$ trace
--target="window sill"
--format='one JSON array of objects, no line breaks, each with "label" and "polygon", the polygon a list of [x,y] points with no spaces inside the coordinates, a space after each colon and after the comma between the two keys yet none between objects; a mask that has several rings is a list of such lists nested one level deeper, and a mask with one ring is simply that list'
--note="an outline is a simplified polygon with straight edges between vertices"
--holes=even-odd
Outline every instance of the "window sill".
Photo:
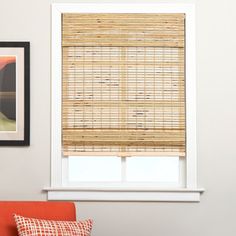
[{"label": "window sill", "polygon": [[178,202],[200,202],[200,195],[205,191],[202,188],[198,189],[188,189],[184,188],[180,189],[166,189],[144,188],[140,189],[140,188],[131,189],[121,188],[82,188],[60,187],[53,187],[49,188],[46,188],[43,190],[48,192],[48,200],[57,200],[80,201],[135,201],[133,202],[142,201],[147,201]]}]

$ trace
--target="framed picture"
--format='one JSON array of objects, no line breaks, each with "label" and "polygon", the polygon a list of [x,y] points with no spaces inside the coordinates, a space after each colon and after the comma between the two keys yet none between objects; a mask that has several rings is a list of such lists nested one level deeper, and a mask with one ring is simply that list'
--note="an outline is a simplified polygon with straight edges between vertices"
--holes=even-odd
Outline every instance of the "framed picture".
[{"label": "framed picture", "polygon": [[30,42],[0,42],[0,146],[28,146],[30,143],[30,81]]}]

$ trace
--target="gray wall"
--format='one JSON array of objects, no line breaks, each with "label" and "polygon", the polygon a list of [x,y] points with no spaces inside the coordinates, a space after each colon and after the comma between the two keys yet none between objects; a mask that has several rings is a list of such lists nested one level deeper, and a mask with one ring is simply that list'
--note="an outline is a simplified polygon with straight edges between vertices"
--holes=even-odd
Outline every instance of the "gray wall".
[{"label": "gray wall", "polygon": [[[100,236],[108,235],[117,236],[142,236],[147,235],[154,236],[158,235],[165,236],[209,236],[236,235],[236,226],[235,222],[236,210],[236,105],[236,16],[235,12],[236,4],[235,0],[228,0],[222,1],[210,0],[186,1],[180,2],[196,2],[197,36],[197,115],[198,169],[199,187],[204,187],[207,191],[202,195],[200,203],[113,203],[106,202],[100,203],[93,202],[78,203],[78,212],[80,218],[92,217],[95,221],[94,231],[93,235]],[[46,194],[41,191],[44,187],[49,186],[50,180],[50,4],[51,0],[14,0],[0,0],[0,41],[13,40],[29,40],[31,44],[31,147],[16,148],[0,147],[0,199],[7,200],[46,200]]]}]

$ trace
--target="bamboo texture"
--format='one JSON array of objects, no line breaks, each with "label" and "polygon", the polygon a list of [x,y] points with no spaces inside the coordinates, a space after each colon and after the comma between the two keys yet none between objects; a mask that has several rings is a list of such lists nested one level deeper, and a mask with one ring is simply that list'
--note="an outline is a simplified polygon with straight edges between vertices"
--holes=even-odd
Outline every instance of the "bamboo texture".
[{"label": "bamboo texture", "polygon": [[63,15],[63,46],[122,46],[126,47],[133,46],[143,46],[176,47],[184,47],[184,14],[143,14],[139,13],[131,14],[113,14],[109,13],[105,14],[73,14],[69,13]]},{"label": "bamboo texture", "polygon": [[62,40],[63,65],[62,100],[62,129],[63,151],[64,155],[102,155],[135,156],[155,154],[165,156],[185,156],[185,144],[185,83],[184,14],[80,14],[68,13],[63,15]]}]

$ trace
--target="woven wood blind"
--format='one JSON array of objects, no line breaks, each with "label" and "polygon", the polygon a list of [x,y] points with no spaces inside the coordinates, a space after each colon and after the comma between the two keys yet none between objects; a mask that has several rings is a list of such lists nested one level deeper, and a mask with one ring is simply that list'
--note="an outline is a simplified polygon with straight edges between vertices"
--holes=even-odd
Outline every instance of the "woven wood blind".
[{"label": "woven wood blind", "polygon": [[144,155],[162,155],[185,156],[185,88],[184,47],[185,41],[184,14],[63,14],[62,21],[63,82],[62,91],[63,96],[62,123],[62,132],[63,152],[65,156],[72,155],[111,155],[121,156]]}]

